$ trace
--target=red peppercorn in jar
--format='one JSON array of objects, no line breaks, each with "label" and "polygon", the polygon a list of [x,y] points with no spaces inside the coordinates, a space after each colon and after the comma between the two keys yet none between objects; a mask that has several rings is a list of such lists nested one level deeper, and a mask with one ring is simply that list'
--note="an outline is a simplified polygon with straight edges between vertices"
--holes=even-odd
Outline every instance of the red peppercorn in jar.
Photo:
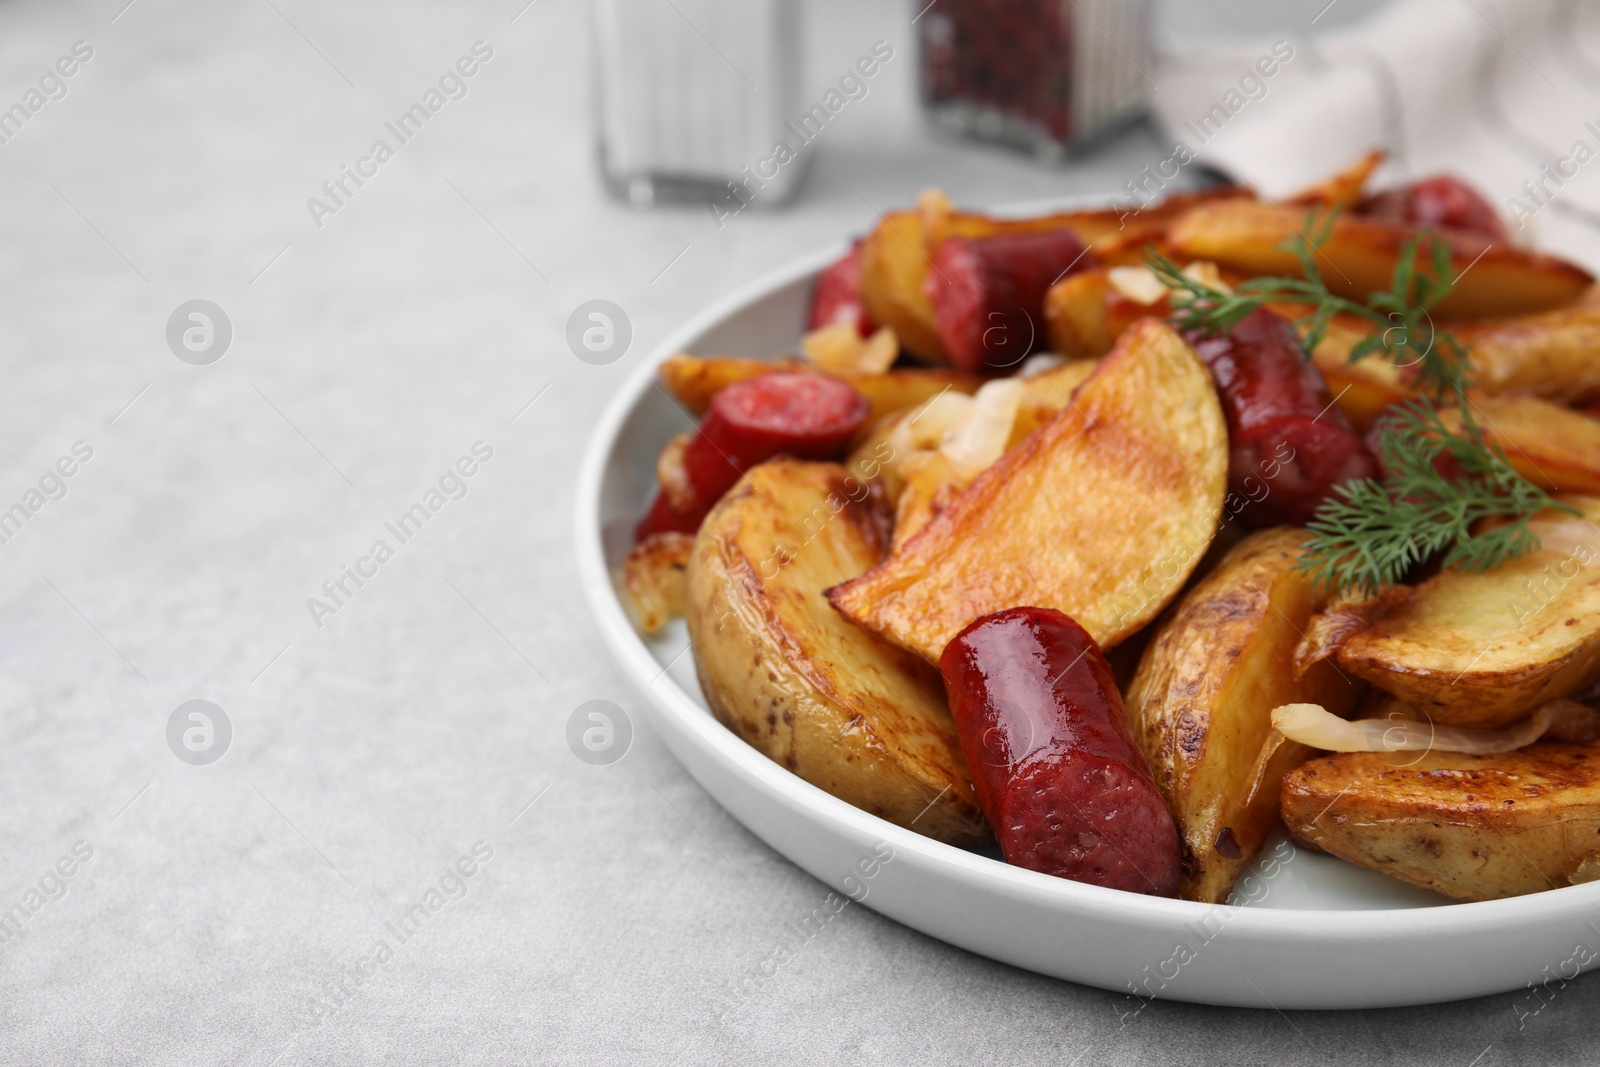
[{"label": "red peppercorn in jar", "polygon": [[921,47],[921,96],[924,109],[937,126],[966,135],[1030,150],[1044,158],[1053,158],[1141,112],[1149,50],[1148,0],[936,0],[917,18]]}]

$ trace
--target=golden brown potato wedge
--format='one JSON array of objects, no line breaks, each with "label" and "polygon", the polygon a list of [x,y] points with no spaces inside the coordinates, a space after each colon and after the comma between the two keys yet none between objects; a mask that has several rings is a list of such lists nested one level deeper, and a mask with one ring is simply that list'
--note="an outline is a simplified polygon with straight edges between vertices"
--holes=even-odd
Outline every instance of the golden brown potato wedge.
[{"label": "golden brown potato wedge", "polygon": [[1383,149],[1370,151],[1347,168],[1292,197],[1288,203],[1299,205],[1313,204],[1343,209],[1350,208],[1360,201],[1370,176],[1385,159],[1387,154]]},{"label": "golden brown potato wedge", "polygon": [[1070,359],[1097,358],[1110,350],[1113,338],[1109,321],[1108,301],[1111,291],[1106,269],[1091,269],[1072,274],[1051,286],[1046,292],[1044,311],[1048,341],[1052,350]]},{"label": "golden brown potato wedge", "polygon": [[1023,381],[1025,392],[1014,422],[1009,447],[1014,447],[1029,435],[1051,420],[1060,411],[1067,406],[1073,393],[1095,370],[1098,361],[1091,359],[1073,359],[1055,368]]},{"label": "golden brown potato wedge", "polygon": [[637,628],[647,634],[657,632],[671,617],[684,615],[686,596],[685,574],[693,542],[692,535],[679,532],[660,532],[649,536],[633,548],[617,574],[617,581]]},{"label": "golden brown potato wedge", "polygon": [[1125,702],[1131,723],[1178,825],[1184,854],[1180,897],[1208,903],[1225,903],[1235,879],[1254,859],[1279,820],[1278,784],[1283,774],[1312,754],[1306,747],[1287,742],[1276,749],[1256,790],[1255,762],[1272,729],[1271,710],[1287,702],[1315,702],[1341,715],[1353,707],[1361,689],[1325,661],[1297,678],[1292,655],[1310,616],[1323,605],[1327,597],[1294,569],[1307,533],[1298,527],[1282,527],[1254,533],[1236,546],[1207,577],[1185,594],[1146,648]]},{"label": "golden brown potato wedge", "polygon": [[[1532,314],[1572,303],[1595,281],[1580,267],[1559,259],[1494,242],[1472,233],[1438,231],[1451,251],[1451,267],[1457,281],[1452,292],[1434,311],[1439,319],[1477,319]],[[1180,256],[1209,261],[1250,274],[1299,275],[1299,261],[1283,246],[1306,230],[1306,211],[1302,207],[1238,199],[1200,205],[1173,224],[1166,236]],[[1346,298],[1360,299],[1391,286],[1394,266],[1413,229],[1346,214],[1337,217],[1317,259],[1327,287]]]},{"label": "golden brown potato wedge", "polygon": [[1600,398],[1600,314],[1600,286],[1588,288],[1573,304],[1540,314],[1511,319],[1458,324],[1451,329],[1469,349],[1476,387],[1491,393],[1525,392],[1553,399],[1574,402]]},{"label": "golden brown potato wedge", "polygon": [[936,663],[950,637],[978,616],[1021,604],[1055,608],[1072,616],[1105,648],[1139,630],[1175,596],[1212,541],[1221,514],[1228,462],[1226,428],[1209,372],[1190,347],[1166,324],[1147,318],[1135,325],[1074,393],[1069,407],[986,470],[898,552],[866,574],[828,590],[829,599],[845,616]]},{"label": "golden brown potato wedge", "polygon": [[1490,728],[1506,726],[1528,716],[1539,705],[1574,692],[1600,677],[1600,525],[1600,497],[1564,497],[1582,511],[1578,517],[1550,511],[1529,520],[1541,547],[1488,573],[1473,574],[1445,571],[1416,586],[1392,589],[1373,599],[1336,608],[1312,620],[1296,658],[1301,667],[1332,654],[1341,668],[1423,710],[1434,722],[1455,726]]},{"label": "golden brown potato wedge", "polygon": [[1536,892],[1587,879],[1600,843],[1600,748],[1543,741],[1511,753],[1483,756],[1443,752],[1343,753],[1309,761],[1284,776],[1281,813],[1288,830],[1298,839],[1355,864],[1461,900],[1485,900]]},{"label": "golden brown potato wedge", "polygon": [[853,805],[936,839],[962,846],[988,837],[937,673],[919,659],[852,625],[829,607],[820,590],[879,561],[888,543],[888,519],[881,506],[839,465],[780,459],[752,468],[709,514],[695,540],[687,571],[687,620],[698,675],[709,705],[720,720],[751,745],[806,780]]},{"label": "golden brown potato wedge", "polygon": [[[1486,437],[1502,449],[1511,465],[1535,484],[1550,491],[1600,494],[1600,419],[1533,396],[1480,397],[1472,401],[1472,416]],[[1462,421],[1458,408],[1441,411],[1442,422],[1458,431]]]},{"label": "golden brown potato wedge", "polygon": [[983,383],[984,379],[964,372],[941,368],[902,368],[879,374],[836,373],[832,375],[850,384],[867,398],[871,406],[869,421],[886,415],[920,406],[945,391],[972,395]]},{"label": "golden brown potato wedge", "polygon": [[894,531],[890,547],[891,552],[897,551],[918,532],[969,483],[954,467],[943,452],[934,451],[917,454],[913,461],[901,466],[906,484],[896,500]]}]

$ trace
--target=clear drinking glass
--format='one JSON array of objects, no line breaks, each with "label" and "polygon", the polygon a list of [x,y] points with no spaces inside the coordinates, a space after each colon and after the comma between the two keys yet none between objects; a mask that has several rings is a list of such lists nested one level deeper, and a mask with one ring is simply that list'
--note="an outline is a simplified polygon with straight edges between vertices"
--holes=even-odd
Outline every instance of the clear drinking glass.
[{"label": "clear drinking glass", "polygon": [[761,167],[772,176],[757,174],[758,164],[771,159],[785,122],[796,110],[799,83],[798,0],[591,0],[595,60],[598,149],[604,182],[613,193],[642,208],[660,201],[703,201],[735,211],[749,204],[774,205],[789,199],[801,184],[807,157]]}]

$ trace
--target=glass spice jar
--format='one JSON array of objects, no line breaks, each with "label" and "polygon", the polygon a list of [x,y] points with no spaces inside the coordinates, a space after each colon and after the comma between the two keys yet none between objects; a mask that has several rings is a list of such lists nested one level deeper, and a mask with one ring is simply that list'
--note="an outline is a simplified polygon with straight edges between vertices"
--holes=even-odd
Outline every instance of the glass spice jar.
[{"label": "glass spice jar", "polygon": [[920,47],[920,93],[923,108],[937,128],[1030,151],[1045,159],[1055,159],[1142,112],[1149,53],[1149,0],[934,0],[917,19]]},{"label": "glass spice jar", "polygon": [[608,190],[639,208],[662,202],[731,202],[735,211],[748,199],[768,205],[783,203],[797,191],[810,158],[785,166],[770,179],[753,183],[749,170],[770,153],[797,105],[800,68],[797,0],[590,0],[595,82],[595,111],[600,170]]}]

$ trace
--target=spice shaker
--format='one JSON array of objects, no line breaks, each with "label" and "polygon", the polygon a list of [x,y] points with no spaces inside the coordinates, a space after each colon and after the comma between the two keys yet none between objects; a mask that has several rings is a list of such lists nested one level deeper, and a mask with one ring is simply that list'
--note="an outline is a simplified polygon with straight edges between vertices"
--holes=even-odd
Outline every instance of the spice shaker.
[{"label": "spice shaker", "polygon": [[596,122],[600,168],[607,189],[640,208],[662,201],[776,205],[790,198],[800,185],[806,161],[783,167],[769,179],[751,180],[751,167],[770,153],[797,106],[799,80],[798,0],[591,0]]},{"label": "spice shaker", "polygon": [[963,135],[1029,150],[1045,159],[1056,159],[1142,112],[1150,52],[1148,0],[936,0],[918,16],[921,106],[937,127]]}]

